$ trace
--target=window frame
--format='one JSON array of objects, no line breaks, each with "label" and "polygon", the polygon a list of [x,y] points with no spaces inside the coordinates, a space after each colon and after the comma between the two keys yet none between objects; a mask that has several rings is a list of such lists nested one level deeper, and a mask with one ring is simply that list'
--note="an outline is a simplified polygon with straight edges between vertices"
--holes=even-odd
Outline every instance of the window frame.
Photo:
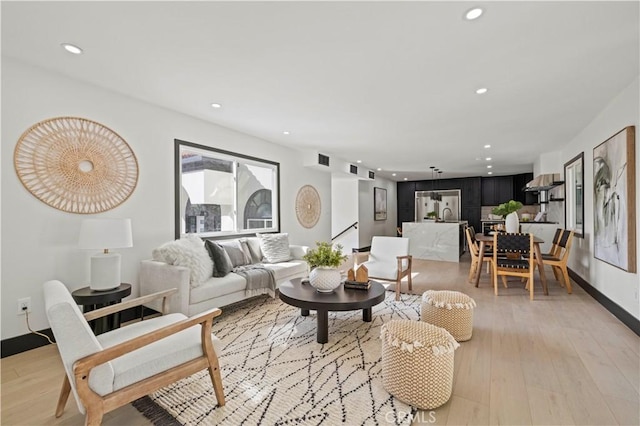
[{"label": "window frame", "polygon": [[274,199],[275,205],[272,209],[272,227],[253,230],[246,229],[238,230],[238,221],[239,209],[237,197],[238,195],[237,180],[235,180],[234,187],[234,209],[236,210],[235,231],[221,231],[188,233],[203,238],[219,239],[230,238],[235,238],[245,236],[253,236],[258,232],[265,233],[280,232],[280,163],[273,161],[213,147],[177,139],[174,139],[174,236],[177,240],[187,233],[182,233],[181,189],[182,191],[182,160],[181,153],[184,148],[190,148],[207,152],[211,152],[213,157],[217,154],[228,157],[233,157],[234,161],[241,162],[243,160],[255,163],[267,165],[273,167],[275,175],[275,189],[276,193]]}]

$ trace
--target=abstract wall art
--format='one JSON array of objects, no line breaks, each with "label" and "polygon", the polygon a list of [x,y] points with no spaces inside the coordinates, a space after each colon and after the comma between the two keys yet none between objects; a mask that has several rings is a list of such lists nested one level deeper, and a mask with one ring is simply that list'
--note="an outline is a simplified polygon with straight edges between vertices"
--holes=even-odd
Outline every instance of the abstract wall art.
[{"label": "abstract wall art", "polygon": [[636,232],[635,225],[636,221],[635,202],[636,191],[635,184],[635,126],[629,126],[614,135],[593,149],[593,189],[594,211],[594,255],[598,259],[629,272],[636,272]]},{"label": "abstract wall art", "polygon": [[382,188],[374,187],[374,220],[378,221],[387,219],[387,193],[386,189]]}]

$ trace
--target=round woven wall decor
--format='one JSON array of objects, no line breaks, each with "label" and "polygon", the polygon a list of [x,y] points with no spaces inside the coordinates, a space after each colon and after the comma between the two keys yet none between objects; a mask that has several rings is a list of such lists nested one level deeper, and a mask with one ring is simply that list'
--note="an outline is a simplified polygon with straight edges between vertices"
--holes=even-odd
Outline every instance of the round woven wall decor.
[{"label": "round woven wall decor", "polygon": [[297,219],[302,226],[306,228],[311,228],[315,226],[319,220],[321,209],[321,199],[316,189],[310,185],[305,185],[298,190],[295,205]]},{"label": "round woven wall decor", "polygon": [[26,189],[41,201],[57,209],[71,213],[90,214],[102,212],[112,209],[124,202],[134,191],[138,178],[138,164],[135,155],[125,140],[112,130],[96,122],[87,119],[74,117],[57,117],[37,123],[24,132],[19,139],[14,152],[14,164],[18,177]]}]

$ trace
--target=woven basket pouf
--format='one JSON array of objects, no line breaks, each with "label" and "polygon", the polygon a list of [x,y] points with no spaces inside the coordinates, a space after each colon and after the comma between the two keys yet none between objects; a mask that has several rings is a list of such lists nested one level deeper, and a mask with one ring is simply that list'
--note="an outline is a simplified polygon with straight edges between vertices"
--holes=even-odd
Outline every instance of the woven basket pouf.
[{"label": "woven basket pouf", "polygon": [[441,291],[429,290],[423,293],[421,307],[421,320],[428,323],[444,328],[459,342],[468,340],[472,338],[473,314],[473,310],[476,305],[475,301],[469,296],[457,291]]},{"label": "woven basket pouf", "polygon": [[424,322],[408,320],[392,320],[381,327],[382,350],[382,365],[383,387],[393,396],[409,405],[422,409],[432,409],[440,406],[447,402],[452,395],[454,365],[454,351],[459,345],[451,335],[444,329]]}]

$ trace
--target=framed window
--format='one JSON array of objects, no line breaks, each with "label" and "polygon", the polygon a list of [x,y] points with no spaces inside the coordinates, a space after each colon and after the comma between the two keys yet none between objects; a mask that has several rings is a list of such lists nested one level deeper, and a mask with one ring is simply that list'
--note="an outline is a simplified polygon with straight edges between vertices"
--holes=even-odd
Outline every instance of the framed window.
[{"label": "framed window", "polygon": [[584,153],[583,152],[567,162],[564,166],[565,196],[565,229],[574,231],[574,236],[583,238],[584,234]]},{"label": "framed window", "polygon": [[258,232],[278,232],[280,227],[279,212],[279,163],[175,139],[175,237],[190,233],[196,234],[202,237],[216,237],[246,235]]}]

